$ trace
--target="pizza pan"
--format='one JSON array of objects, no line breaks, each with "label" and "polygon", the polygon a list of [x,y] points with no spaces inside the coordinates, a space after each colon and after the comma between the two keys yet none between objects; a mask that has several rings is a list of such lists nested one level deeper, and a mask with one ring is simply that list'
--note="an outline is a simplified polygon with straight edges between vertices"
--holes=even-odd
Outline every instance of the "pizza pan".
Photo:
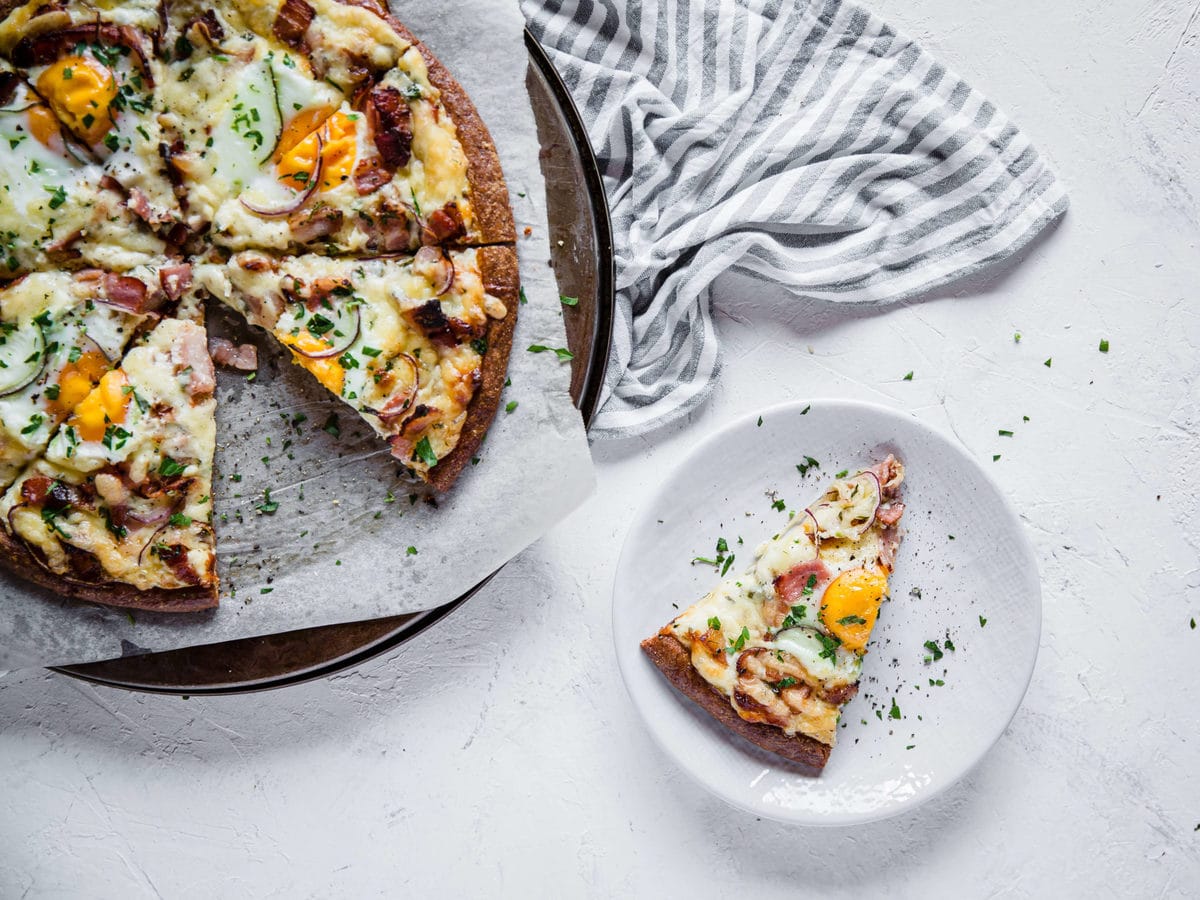
[{"label": "pizza pan", "polygon": [[[614,311],[613,249],[607,203],[600,172],[579,115],[564,84],[536,40],[526,31],[525,40],[530,60],[526,80],[537,124],[546,189],[552,260],[561,294],[579,299],[566,321],[568,343],[575,356],[572,366],[571,397],[588,425],[595,414],[607,364]],[[362,622],[340,624],[86,664],[56,667],[55,671],[88,681],[152,693],[203,694],[236,693],[279,687],[329,675],[394,648],[420,634],[470,598],[494,576],[494,572],[465,594],[437,609]]]}]

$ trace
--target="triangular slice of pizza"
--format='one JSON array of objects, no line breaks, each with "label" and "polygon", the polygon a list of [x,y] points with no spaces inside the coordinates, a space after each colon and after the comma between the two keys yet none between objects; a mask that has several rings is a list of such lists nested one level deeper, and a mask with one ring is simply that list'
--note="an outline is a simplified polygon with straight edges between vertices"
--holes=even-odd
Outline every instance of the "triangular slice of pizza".
[{"label": "triangular slice of pizza", "polygon": [[211,494],[215,431],[214,375],[199,304],[190,295],[182,300],[174,315],[137,337],[118,367],[105,372],[96,386],[77,403],[50,441],[43,456],[28,466],[0,500],[0,552],[9,566],[58,593],[112,605],[166,611],[191,611],[216,605],[217,574],[215,564]]},{"label": "triangular slice of pizza", "polygon": [[784,532],[761,544],[749,569],[726,578],[710,593],[642,643],[643,650],[674,686],[729,728],[766,750],[818,770],[825,765],[836,739],[836,729],[842,706],[856,694],[863,659],[888,583],[900,537],[898,526],[904,508],[899,498],[905,469],[891,454],[875,466],[834,481],[816,502],[791,518]]},{"label": "triangular slice of pizza", "polygon": [[413,252],[423,245],[489,244],[515,241],[515,232],[497,152],[472,103],[447,71],[395,19],[359,5],[288,0],[282,2],[227,4],[219,11],[194,1],[171,5],[166,43],[173,48],[168,66],[171,93],[164,120],[175,137],[167,154],[187,193],[189,213],[211,221],[210,241],[229,250],[268,249],[273,251],[369,254]]},{"label": "triangular slice of pizza", "polygon": [[476,451],[495,413],[502,390],[518,305],[516,254],[512,247],[484,247],[453,251],[425,247],[412,257],[355,260],[311,255],[282,259],[250,251],[237,254],[226,264],[206,264],[195,267],[196,282],[254,324],[269,331],[329,391],[350,405],[391,446],[392,454],[421,479],[446,491]]}]

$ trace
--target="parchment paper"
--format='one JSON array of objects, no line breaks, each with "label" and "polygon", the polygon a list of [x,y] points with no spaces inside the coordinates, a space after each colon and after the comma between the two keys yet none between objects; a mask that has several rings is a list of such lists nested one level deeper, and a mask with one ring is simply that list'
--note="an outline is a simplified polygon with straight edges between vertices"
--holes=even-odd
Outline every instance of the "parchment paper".
[{"label": "parchment paper", "polygon": [[[57,599],[3,572],[0,576],[0,671],[34,665],[75,663],[423,610],[451,601],[542,535],[588,496],[595,482],[582,422],[568,395],[569,368],[551,353],[528,354],[529,344],[566,347],[562,308],[549,260],[544,193],[535,123],[525,86],[524,22],[515,0],[477,0],[468,7],[431,0],[400,0],[393,10],[441,59],[472,96],[499,149],[517,220],[522,282],[529,302],[520,306],[504,401],[519,404],[510,414],[502,408],[477,457],[450,493],[430,505],[421,489],[401,477],[385,446],[349,408],[333,398],[266,338],[210,304],[209,330],[249,338],[259,346],[260,370],[253,383],[233,372],[218,372],[218,443],[214,497],[222,593],[220,609],[194,615],[135,614]],[[257,512],[265,488],[280,506],[272,515]]]}]

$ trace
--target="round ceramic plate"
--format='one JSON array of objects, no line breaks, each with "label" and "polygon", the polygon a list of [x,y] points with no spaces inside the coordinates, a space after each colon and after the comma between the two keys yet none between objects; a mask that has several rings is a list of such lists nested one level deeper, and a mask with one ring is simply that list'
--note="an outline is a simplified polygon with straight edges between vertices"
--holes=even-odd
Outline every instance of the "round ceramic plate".
[{"label": "round ceramic plate", "polygon": [[[1023,698],[1036,661],[1041,626],[1041,599],[1036,561],[1016,515],[992,480],[958,443],[903,413],[858,401],[818,400],[773,407],[733,422],[699,444],[645,504],[632,524],[617,570],[614,592],[614,632],[619,667],[634,703],[654,738],[685,772],[717,796],[756,815],[808,825],[847,825],[892,816],[930,799],[968,773],[1002,734]],[[641,652],[638,643],[713,588],[721,577],[712,565],[691,560],[712,557],[721,537],[736,557],[729,571],[745,570],[757,545],[782,530],[790,510],[805,507],[840,470],[861,468],[893,452],[905,465],[903,537],[890,587],[863,666],[860,692],[843,710],[836,746],[822,775],[814,776],[734,735],[674,689]]]}]

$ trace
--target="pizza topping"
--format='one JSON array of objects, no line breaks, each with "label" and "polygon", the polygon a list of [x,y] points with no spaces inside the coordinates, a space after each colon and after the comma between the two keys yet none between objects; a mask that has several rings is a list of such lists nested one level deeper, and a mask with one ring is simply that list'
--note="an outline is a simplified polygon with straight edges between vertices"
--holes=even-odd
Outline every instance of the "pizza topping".
[{"label": "pizza topping", "polygon": [[175,302],[188,290],[192,282],[192,266],[187,263],[166,266],[159,270],[159,279],[160,285],[168,300]]},{"label": "pizza topping", "polygon": [[377,414],[380,419],[386,421],[398,418],[409,410],[418,395],[420,387],[420,371],[417,361],[410,355],[406,353],[401,353],[395,358],[404,362],[411,371],[411,376],[404,391],[393,395]]},{"label": "pizza topping", "polygon": [[188,392],[193,397],[211,394],[215,388],[215,373],[205,340],[204,332],[196,327],[184,330],[171,348],[171,356],[177,370],[188,372]]},{"label": "pizza topping", "polygon": [[343,212],[335,207],[324,204],[319,204],[309,211],[297,210],[287,219],[294,242],[305,244],[332,235],[340,228],[343,220]]},{"label": "pizza topping", "polygon": [[881,601],[887,591],[887,574],[885,569],[860,567],[842,572],[824,591],[820,616],[827,630],[841,641],[843,646],[857,653],[865,653],[868,639],[878,614]]},{"label": "pizza topping", "polygon": [[441,208],[433,211],[426,220],[422,233],[423,244],[437,244],[446,243],[465,236],[466,232],[463,218],[456,204],[451,200]]},{"label": "pizza topping", "polygon": [[[301,189],[286,200],[272,204],[260,204],[252,201],[243,196],[238,199],[248,211],[265,218],[284,217],[299,213],[309,200],[320,188],[324,169],[324,140],[320,132],[314,132],[314,161],[311,168],[294,171],[287,177],[287,181],[296,182],[300,175],[305,176],[297,182]],[[288,220],[296,240],[303,242],[331,234],[341,224],[342,213],[327,207],[318,207],[298,221],[294,217]],[[326,231],[322,231],[323,225],[332,219],[324,214],[318,221],[317,215],[320,210],[333,210],[336,214],[336,223]],[[301,237],[302,229],[306,226],[310,226],[309,236]]]},{"label": "pizza topping", "polygon": [[273,26],[273,33],[279,40],[293,49],[298,50],[303,49],[305,36],[315,17],[315,9],[303,0],[285,0],[279,11]]},{"label": "pizza topping", "polygon": [[236,345],[224,338],[214,338],[210,343],[211,356],[215,362],[221,365],[243,371],[254,371],[258,368],[257,349],[253,344]]},{"label": "pizza topping", "polygon": [[840,538],[857,540],[871,527],[881,500],[881,485],[879,476],[874,471],[866,470],[851,478],[834,482],[819,501],[806,510],[817,524],[817,533],[820,538]]},{"label": "pizza topping", "polygon": [[122,47],[128,50],[136,61],[147,86],[154,87],[153,75],[147,59],[148,55],[142,34],[133,27],[98,21],[90,24],[81,24],[28,36],[20,40],[12,50],[11,57],[14,64],[20,68],[29,68],[53,63],[67,50],[81,44],[97,45],[103,48]]},{"label": "pizza topping", "polygon": [[395,87],[383,86],[374,88],[369,95],[367,108],[376,146],[384,167],[393,172],[407,165],[410,159],[413,137],[411,112],[407,103],[399,91]]},{"label": "pizza topping", "polygon": [[778,657],[766,648],[758,647],[743,652],[738,658],[736,667],[737,678],[732,697],[734,708],[742,718],[748,721],[768,723],[785,729],[790,727],[795,716],[805,711],[806,703],[813,694],[813,688],[807,683],[805,671],[787,656]]},{"label": "pizza topping", "polygon": [[104,273],[100,279],[101,299],[109,304],[133,313],[145,313],[158,305],[154,296],[149,293],[144,282],[138,278],[110,273]]},{"label": "pizza topping", "polygon": [[424,246],[418,250],[413,259],[412,266],[413,272],[423,277],[429,282],[437,296],[445,295],[453,286],[455,277],[455,269],[452,261],[443,248]]},{"label": "pizza topping", "polygon": [[46,343],[42,326],[38,321],[32,320],[22,324],[0,322],[0,398],[19,392],[37,380],[45,367],[48,356],[45,351]]}]

